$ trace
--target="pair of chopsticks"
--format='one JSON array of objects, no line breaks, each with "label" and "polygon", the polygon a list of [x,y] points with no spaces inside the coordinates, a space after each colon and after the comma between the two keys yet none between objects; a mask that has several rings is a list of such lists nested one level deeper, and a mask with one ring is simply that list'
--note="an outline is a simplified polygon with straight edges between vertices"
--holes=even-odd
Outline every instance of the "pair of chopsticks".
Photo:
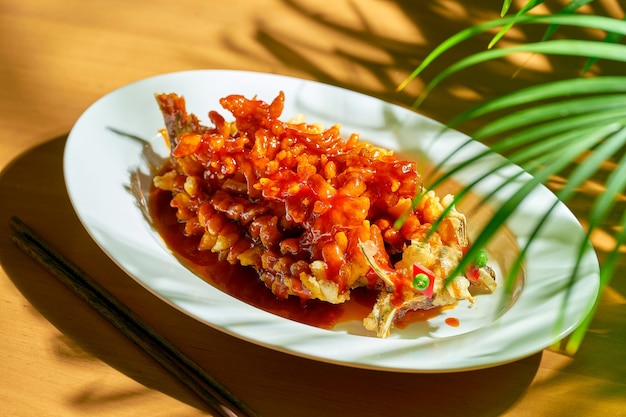
[{"label": "pair of chopsticks", "polygon": [[112,294],[36,234],[35,231],[17,217],[12,217],[9,222],[14,232],[12,237],[17,246],[58,279],[116,328],[174,376],[218,415],[224,417],[260,417],[256,413],[239,400],[196,363],[159,334]]}]

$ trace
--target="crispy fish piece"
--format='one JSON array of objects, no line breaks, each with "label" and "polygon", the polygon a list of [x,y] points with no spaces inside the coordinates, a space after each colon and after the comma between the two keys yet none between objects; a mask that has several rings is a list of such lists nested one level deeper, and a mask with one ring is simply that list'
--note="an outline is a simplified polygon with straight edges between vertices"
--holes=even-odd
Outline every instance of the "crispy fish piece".
[{"label": "crispy fish piece", "polygon": [[[353,288],[364,287],[380,292],[376,305],[364,322],[365,327],[382,337],[388,337],[396,319],[409,309],[422,309],[455,303],[460,299],[474,300],[469,289],[474,286],[491,292],[496,281],[483,267],[478,280],[457,276],[448,287],[442,284],[458,264],[468,246],[465,217],[452,208],[437,230],[429,234],[433,225],[453,199],[449,196],[441,200],[432,192],[425,193],[417,206],[412,209],[413,197],[422,191],[422,181],[414,162],[398,159],[391,151],[363,142],[356,133],[344,140],[337,125],[328,129],[296,119],[285,122],[280,120],[285,98],[282,92],[270,103],[237,95],[221,98],[220,103],[235,119],[230,123],[215,110],[208,113],[212,127],[203,126],[197,117],[187,112],[184,99],[175,94],[158,94],[156,98],[164,118],[167,139],[171,149],[171,169],[154,178],[154,186],[172,193],[171,205],[176,208],[178,220],[185,223],[185,234],[201,236],[199,250],[211,250],[225,261],[254,268],[265,285],[279,298],[295,296],[303,300],[316,299],[336,304],[346,302]],[[394,220],[407,213],[401,228],[394,228]]]}]

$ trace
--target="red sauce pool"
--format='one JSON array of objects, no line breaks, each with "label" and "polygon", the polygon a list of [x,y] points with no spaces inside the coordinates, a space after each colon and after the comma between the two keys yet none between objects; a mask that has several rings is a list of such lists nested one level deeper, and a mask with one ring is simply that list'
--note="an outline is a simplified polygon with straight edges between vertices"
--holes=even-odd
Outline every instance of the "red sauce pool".
[{"label": "red sauce pool", "polygon": [[[149,201],[149,207],[154,226],[169,248],[186,267],[215,287],[240,300],[265,311],[302,323],[330,330],[338,323],[356,320],[360,321],[370,313],[378,293],[362,288],[352,290],[351,299],[343,304],[336,305],[316,300],[302,301],[295,296],[284,300],[277,299],[261,281],[253,269],[218,260],[216,255],[208,251],[201,251],[197,249],[200,237],[185,236],[183,232],[184,224],[178,222],[175,215],[176,210],[169,205],[171,197],[170,193],[159,189],[152,189]],[[435,308],[430,310],[409,312],[394,325],[399,328],[403,328],[414,322],[427,320],[441,314],[441,308]]]}]

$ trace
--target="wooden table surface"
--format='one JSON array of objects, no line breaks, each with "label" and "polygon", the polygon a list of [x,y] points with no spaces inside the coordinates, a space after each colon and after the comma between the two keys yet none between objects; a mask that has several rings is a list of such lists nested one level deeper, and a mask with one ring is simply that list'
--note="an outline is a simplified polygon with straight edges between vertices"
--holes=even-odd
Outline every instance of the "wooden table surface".
[{"label": "wooden table surface", "polygon": [[[184,0],[178,1],[0,0],[0,263],[0,414],[7,416],[196,416],[210,414],[193,395],[18,249],[9,238],[8,217],[18,215],[261,414],[270,417],[355,416],[626,416],[626,267],[623,259],[614,280],[601,298],[597,314],[579,351],[573,357],[547,350],[506,365],[475,371],[445,374],[409,374],[364,370],[327,364],[283,354],[225,335],[183,314],[156,297],[116,267],[87,235],[72,209],[63,183],[62,156],[67,135],[78,116],[97,98],[121,86],[152,75],[190,69],[240,69],[281,74],[330,83],[408,106],[424,84],[419,79],[401,93],[393,90],[437,43],[472,23],[496,16],[501,3],[475,0],[422,2],[369,0]],[[434,92],[420,112],[444,122],[479,98],[546,79],[576,74],[578,61],[534,58],[517,78],[511,78],[516,62],[495,63],[464,72]],[[581,220],[590,208],[590,197],[599,191],[591,182],[570,205]],[[587,10],[623,18],[623,2],[599,1]],[[483,49],[487,38],[480,37],[442,61],[442,65],[470,49]],[[609,234],[600,232],[593,238],[600,257],[611,243]],[[511,39],[537,35],[537,29],[514,30]]]}]

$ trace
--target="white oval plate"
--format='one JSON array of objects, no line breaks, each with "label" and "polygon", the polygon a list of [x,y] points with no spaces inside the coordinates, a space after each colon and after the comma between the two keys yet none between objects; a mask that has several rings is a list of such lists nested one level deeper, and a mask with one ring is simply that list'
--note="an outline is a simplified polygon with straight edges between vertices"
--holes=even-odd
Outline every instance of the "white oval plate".
[{"label": "white oval plate", "polygon": [[[141,144],[113,132],[111,128],[144,138],[152,138],[164,124],[153,94],[175,92],[186,97],[188,110],[202,117],[210,110],[221,110],[218,99],[231,94],[255,96],[269,103],[281,90],[286,94],[284,120],[303,113],[309,122],[320,122],[328,126],[340,121],[343,134],[359,132],[362,138],[402,152],[425,152],[430,160],[438,162],[468,138],[454,130],[438,137],[440,124],[413,111],[354,92],[320,83],[277,75],[225,70],[201,70],[160,75],[127,85],[99,99],[78,119],[68,138],[64,156],[64,174],[70,199],[82,223],[99,246],[128,274],[171,305],[207,324],[237,337],[284,352],[322,361],[364,368],[406,372],[447,372],[482,368],[510,362],[533,354],[549,346],[571,332],[590,310],[597,296],[599,285],[599,267],[593,250],[589,248],[573,283],[569,278],[583,230],[569,210],[560,203],[527,252],[524,283],[516,300],[504,300],[506,309],[502,309],[502,284],[496,294],[480,296],[474,306],[461,304],[428,321],[397,330],[388,340],[361,335],[360,323],[350,323],[328,330],[302,324],[262,311],[218,290],[182,266],[168,250],[142,215],[135,198],[128,190],[131,170],[147,169]],[[541,186],[527,198],[507,225],[521,248],[540,214],[555,201],[555,196]],[[459,181],[468,181],[503,159],[493,154],[477,168],[464,172]],[[494,188],[519,168],[511,167],[491,177],[481,186],[484,193]],[[450,163],[484,150],[483,145],[471,141]],[[443,322],[448,317],[459,318],[461,325],[453,328]],[[505,200],[511,187],[506,187],[497,197]],[[500,264],[499,276],[505,272]]]}]

